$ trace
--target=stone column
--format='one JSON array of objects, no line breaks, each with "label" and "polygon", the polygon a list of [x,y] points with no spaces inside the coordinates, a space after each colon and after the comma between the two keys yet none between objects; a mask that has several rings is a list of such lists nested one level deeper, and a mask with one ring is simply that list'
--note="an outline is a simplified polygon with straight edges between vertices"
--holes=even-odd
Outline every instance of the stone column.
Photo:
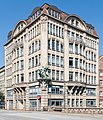
[{"label": "stone column", "polygon": [[64,72],[65,70],[64,75],[64,82],[65,80],[64,85],[64,109],[67,108],[68,108],[68,92],[67,91],[68,87],[66,83],[69,79],[69,75],[68,77],[69,72],[68,67],[69,69],[69,59],[68,61],[69,57],[69,40],[67,32],[68,26],[66,25],[64,25],[64,62],[65,60],[64,65]]},{"label": "stone column", "polygon": [[41,110],[43,111],[45,107],[46,109],[48,106],[48,98],[47,93],[48,95],[47,90],[47,86],[46,85],[42,83],[41,90],[41,95],[42,93],[41,100]]},{"label": "stone column", "polygon": [[29,110],[29,85],[27,83],[26,92],[26,110]]},{"label": "stone column", "polygon": [[16,93],[13,89],[13,110],[16,110]]}]

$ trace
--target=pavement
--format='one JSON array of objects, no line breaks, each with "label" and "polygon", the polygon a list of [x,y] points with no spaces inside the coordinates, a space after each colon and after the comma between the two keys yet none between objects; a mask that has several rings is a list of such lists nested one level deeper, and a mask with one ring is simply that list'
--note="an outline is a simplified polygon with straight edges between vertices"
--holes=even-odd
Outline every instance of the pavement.
[{"label": "pavement", "polygon": [[11,111],[5,110],[0,110],[0,120],[103,120],[103,115],[99,115],[95,114],[96,115],[92,114],[94,115],[86,114],[72,114],[57,112],[43,112],[39,111],[41,112],[31,111],[17,111],[9,110]]}]

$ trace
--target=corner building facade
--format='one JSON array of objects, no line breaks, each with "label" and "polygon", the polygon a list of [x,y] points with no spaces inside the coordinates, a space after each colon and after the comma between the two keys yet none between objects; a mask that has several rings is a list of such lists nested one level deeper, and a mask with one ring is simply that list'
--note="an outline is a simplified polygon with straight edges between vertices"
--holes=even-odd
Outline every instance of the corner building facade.
[{"label": "corner building facade", "polygon": [[[19,21],[13,30],[9,32],[8,36],[8,40],[5,46],[5,87],[6,85],[5,93],[6,109],[12,109],[37,110],[41,110],[45,107],[52,106],[58,106],[64,108],[70,108],[74,107],[75,108],[98,107],[99,101],[99,96],[98,91],[99,93],[98,78],[98,44],[99,40],[96,31],[93,26],[87,23],[80,18],[76,15],[68,14],[58,9],[57,7],[45,4],[40,7],[34,9],[28,19]],[[42,66],[49,66],[48,74],[52,82],[52,86],[48,86],[44,92],[40,86],[38,80],[39,78],[38,73],[38,69],[42,68]]]}]

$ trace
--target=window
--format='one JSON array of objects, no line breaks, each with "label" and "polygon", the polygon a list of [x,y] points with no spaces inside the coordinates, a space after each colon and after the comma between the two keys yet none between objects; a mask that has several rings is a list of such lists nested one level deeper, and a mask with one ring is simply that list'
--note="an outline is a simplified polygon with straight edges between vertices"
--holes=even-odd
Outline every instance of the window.
[{"label": "window", "polygon": [[32,67],[34,67],[34,57],[32,57]]},{"label": "window", "polygon": [[61,44],[61,50],[62,54],[64,50],[63,45],[64,44]]},{"label": "window", "polygon": [[59,53],[59,41],[56,41],[56,49]]},{"label": "window", "polygon": [[17,63],[17,70],[19,70],[19,60]]},{"label": "window", "polygon": [[52,80],[55,80],[55,70],[52,70]]},{"label": "window", "polygon": [[59,80],[59,71],[57,69],[56,74],[56,80]]},{"label": "window", "polygon": [[80,26],[79,25],[79,22],[77,20],[76,22],[76,27]]},{"label": "window", "polygon": [[78,81],[78,72],[75,72],[75,81]]},{"label": "window", "polygon": [[78,54],[78,45],[75,45],[75,54]]},{"label": "window", "polygon": [[[63,94],[63,86],[53,86],[48,88],[49,90],[48,89],[49,93],[54,94]],[[51,90],[50,91],[50,89],[51,89]]]},{"label": "window", "polygon": [[55,55],[52,55],[52,65],[55,65]]},{"label": "window", "polygon": [[19,48],[17,48],[17,57],[19,57]]},{"label": "window", "polygon": [[58,26],[56,26],[56,35],[58,38]]},{"label": "window", "polygon": [[82,82],[82,73],[80,73],[80,82]]},{"label": "window", "polygon": [[65,58],[61,57],[61,61],[60,64],[62,68],[64,65],[64,59]]},{"label": "window", "polygon": [[71,25],[74,25],[75,20],[73,18],[71,21]]},{"label": "window", "polygon": [[76,107],[79,107],[79,99],[76,99]]},{"label": "window", "polygon": [[94,99],[87,99],[86,102],[86,106],[89,107],[95,107],[96,105],[96,100]]},{"label": "window", "polygon": [[38,58],[39,57],[35,56],[35,66],[39,65],[38,64]]},{"label": "window", "polygon": [[48,54],[48,65],[52,64],[51,63],[51,56],[52,55]]},{"label": "window", "polygon": [[21,70],[25,69],[24,68],[24,60],[21,60]]},{"label": "window", "polygon": [[68,31],[68,38],[70,38],[70,31]]},{"label": "window", "polygon": [[52,24],[50,24],[50,33],[52,36]]},{"label": "window", "polygon": [[73,58],[69,57],[69,67],[72,68],[73,66]]},{"label": "window", "polygon": [[55,50],[55,40],[53,38],[52,43],[52,50]]},{"label": "window", "polygon": [[72,99],[72,107],[74,107],[74,99]]},{"label": "window", "polygon": [[101,88],[103,85],[103,80],[100,80],[100,84],[99,82],[100,86]]},{"label": "window", "polygon": [[59,56],[56,56],[56,66],[59,66]]},{"label": "window", "polygon": [[32,72],[32,81],[34,81],[34,72]]},{"label": "window", "polygon": [[17,83],[19,83],[19,73],[17,76]]},{"label": "window", "polygon": [[76,40],[79,41],[79,34],[76,34]]},{"label": "window", "polygon": [[75,68],[78,68],[78,58],[75,58]]},{"label": "window", "polygon": [[99,93],[99,96],[103,96],[103,92],[101,90]]},{"label": "window", "polygon": [[82,46],[80,46],[80,55],[82,55]]},{"label": "window", "polygon": [[64,80],[64,71],[61,71],[61,80]]},{"label": "window", "polygon": [[50,40],[48,40],[48,49],[50,49]]},{"label": "window", "polygon": [[53,25],[53,35],[55,35],[55,25]]},{"label": "window", "polygon": [[34,51],[34,43],[32,43],[32,54]]},{"label": "window", "polygon": [[72,32],[72,38],[74,41],[74,32]]},{"label": "window", "polygon": [[73,44],[71,43],[69,43],[69,53],[73,53]]},{"label": "window", "polygon": [[31,68],[31,59],[29,59],[29,68]]},{"label": "window", "polygon": [[29,74],[29,80],[31,83],[31,71]]},{"label": "window", "polygon": [[31,53],[31,46],[29,46],[29,56]]},{"label": "window", "polygon": [[62,38],[64,38],[64,29],[62,27]]},{"label": "window", "polygon": [[80,58],[80,69],[82,69],[82,60]]},{"label": "window", "polygon": [[21,74],[21,83],[24,82],[24,74]]},{"label": "window", "polygon": [[21,56],[25,55],[24,54],[24,49],[22,45],[21,50]]},{"label": "window", "polygon": [[73,72],[70,71],[69,74],[69,81],[73,81]]}]

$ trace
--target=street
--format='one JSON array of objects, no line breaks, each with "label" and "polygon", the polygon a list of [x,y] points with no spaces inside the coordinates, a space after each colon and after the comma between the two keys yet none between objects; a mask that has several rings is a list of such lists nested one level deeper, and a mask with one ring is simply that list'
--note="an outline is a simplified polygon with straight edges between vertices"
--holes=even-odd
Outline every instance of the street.
[{"label": "street", "polygon": [[86,114],[87,115],[80,114],[82,115],[78,114],[69,114],[57,112],[36,112],[32,111],[31,113],[31,111],[27,112],[28,111],[24,112],[26,111],[14,111],[0,110],[0,120],[90,120],[88,119],[93,120],[103,120],[103,115],[88,115]]}]

